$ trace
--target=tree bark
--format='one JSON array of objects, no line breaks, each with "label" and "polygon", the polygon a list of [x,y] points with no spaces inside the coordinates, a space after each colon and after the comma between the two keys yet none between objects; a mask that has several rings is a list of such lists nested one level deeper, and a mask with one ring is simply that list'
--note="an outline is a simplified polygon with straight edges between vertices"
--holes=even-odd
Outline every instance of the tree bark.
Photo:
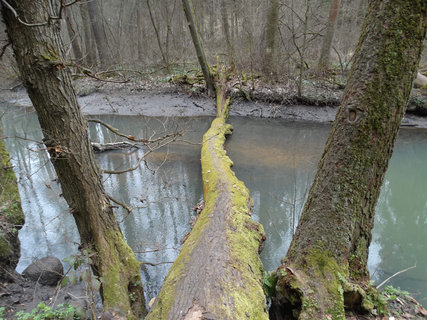
[{"label": "tree bark", "polygon": [[145,312],[145,303],[140,274],[140,265],[132,251],[126,243],[114,215],[103,186],[101,176],[97,167],[89,140],[87,123],[78,106],[69,71],[64,65],[63,46],[60,36],[58,20],[50,19],[56,15],[49,0],[23,0],[19,1],[8,1],[15,9],[21,19],[29,23],[50,22],[42,26],[29,27],[19,23],[11,11],[3,6],[3,14],[22,78],[27,91],[37,113],[44,137],[45,144],[61,184],[63,194],[75,219],[81,240],[81,247],[95,253],[90,267],[101,282],[101,290],[104,310],[112,310],[130,319],[140,318]]},{"label": "tree bark", "polygon": [[367,261],[376,204],[401,120],[404,113],[422,51],[427,25],[427,3],[423,0],[372,0],[369,6],[346,89],[330,134],[296,232],[286,257],[277,271],[278,278],[275,308],[283,313],[292,311],[294,317],[300,319],[344,319],[344,308],[368,310],[374,307],[367,292],[373,293],[372,288],[362,289],[369,278]]},{"label": "tree bark", "polygon": [[223,147],[226,135],[231,133],[231,125],[225,123],[228,112],[228,101],[225,97],[225,91],[219,90],[217,101],[217,116],[203,138],[201,162],[205,206],[184,245],[177,259],[171,268],[147,320],[168,319],[178,320],[183,319],[219,319],[223,320],[234,319],[250,319],[257,320],[268,319],[265,299],[261,282],[263,268],[258,253],[265,238],[262,226],[251,220],[252,201],[248,190],[242,182],[238,180],[231,169],[232,162],[227,156]]},{"label": "tree bark", "polygon": [[102,17],[100,9],[98,0],[92,0],[87,2],[87,6],[90,19],[91,26],[93,33],[97,50],[98,52],[100,63],[101,68],[104,69],[108,68],[111,64],[110,55],[108,47],[108,44],[103,24]]},{"label": "tree bark", "polygon": [[329,15],[326,32],[324,39],[322,43],[321,53],[318,65],[318,70],[324,70],[328,69],[329,65],[330,53],[332,45],[332,41],[334,36],[335,30],[335,26],[338,14],[340,4],[340,0],[333,0],[330,10]]},{"label": "tree bark", "polygon": [[212,96],[215,94],[215,89],[214,80],[208,64],[208,63],[199,33],[191,0],[182,0],[184,11],[190,31],[193,43],[194,44],[198,60],[202,70],[206,83],[207,90],[209,95]]}]

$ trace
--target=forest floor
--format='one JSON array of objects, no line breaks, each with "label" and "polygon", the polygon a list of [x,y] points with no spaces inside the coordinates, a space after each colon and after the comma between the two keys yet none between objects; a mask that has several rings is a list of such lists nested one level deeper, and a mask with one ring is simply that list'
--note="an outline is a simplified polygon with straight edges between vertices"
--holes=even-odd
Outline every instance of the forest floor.
[{"label": "forest floor", "polygon": [[[75,80],[74,86],[83,112],[89,115],[105,114],[118,115],[173,116],[191,117],[215,115],[215,99],[206,96],[202,84],[190,85],[180,81],[174,82],[169,79],[152,78],[124,83],[103,82],[88,78]],[[232,98],[230,109],[230,116],[238,116],[268,118],[280,118],[295,121],[333,122],[343,90],[341,85],[315,81],[305,82],[302,98],[298,97],[295,82],[285,81],[276,84],[264,83],[258,79],[249,81],[239,78],[229,80],[228,93]],[[21,311],[29,313],[41,302],[48,304],[71,303],[79,308],[90,309],[90,293],[84,281],[77,285],[68,284],[65,288],[48,287],[17,277],[13,283],[0,283],[0,319],[17,319],[16,312]],[[362,315],[364,316],[347,315],[347,319],[427,319],[427,311],[408,295],[398,291],[386,296],[390,316]],[[412,96],[410,105],[411,113],[406,113],[401,126],[423,128],[427,128],[427,112],[427,95],[425,91],[415,90]],[[23,87],[19,86],[11,90],[0,90],[0,102],[15,106],[31,107],[31,103]]]}]

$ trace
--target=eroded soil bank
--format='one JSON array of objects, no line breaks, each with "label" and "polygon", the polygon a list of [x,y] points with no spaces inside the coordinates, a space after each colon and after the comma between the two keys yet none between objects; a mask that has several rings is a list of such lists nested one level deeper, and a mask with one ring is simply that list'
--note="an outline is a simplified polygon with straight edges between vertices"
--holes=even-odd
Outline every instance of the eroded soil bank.
[{"label": "eroded soil bank", "polygon": [[[86,115],[108,114],[183,117],[215,116],[215,100],[207,97],[203,92],[203,87],[199,86],[179,85],[169,82],[164,82],[152,79],[126,83],[101,82],[93,79],[78,79],[74,84],[81,108]],[[333,121],[339,104],[339,100],[343,90],[338,88],[319,86],[306,88],[306,95],[300,99],[296,98],[295,88],[286,86],[259,84],[254,90],[230,84],[228,94],[233,97],[230,106],[230,116],[237,116],[263,118],[282,118],[287,120],[320,122],[325,123]],[[0,102],[17,106],[30,107],[31,103],[23,87],[19,86],[13,90],[0,90]],[[427,118],[422,117],[419,112],[415,112],[416,107],[411,102],[410,107],[413,112],[407,114],[402,121],[402,126],[422,128],[427,128]]]}]

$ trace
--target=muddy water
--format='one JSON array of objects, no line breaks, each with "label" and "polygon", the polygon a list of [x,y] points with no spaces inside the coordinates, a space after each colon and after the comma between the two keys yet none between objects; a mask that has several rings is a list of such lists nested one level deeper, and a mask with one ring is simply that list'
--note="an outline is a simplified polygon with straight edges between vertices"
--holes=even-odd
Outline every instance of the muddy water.
[{"label": "muddy water", "polygon": [[[208,117],[156,119],[137,116],[101,116],[103,120],[132,135],[142,137],[161,135],[172,130],[185,130],[183,141],[148,154],[148,150],[117,151],[96,155],[101,168],[123,169],[133,166],[141,156],[146,155],[146,165],[124,175],[104,175],[104,186],[115,199],[129,204],[135,209],[129,215],[121,208],[115,209],[125,237],[140,259],[161,265],[155,266],[145,265],[142,270],[148,298],[155,296],[172,262],[178,254],[182,238],[189,230],[188,222],[195,213],[190,208],[202,199],[202,187],[200,179],[200,142],[212,119]],[[234,163],[234,169],[238,177],[246,183],[254,200],[254,219],[263,223],[267,236],[267,241],[262,257],[266,269],[274,269],[286,253],[320,156],[329,130],[329,125],[263,119],[231,118],[235,131],[225,145]],[[427,306],[427,199],[425,192],[427,177],[427,130],[406,130],[401,131],[378,204],[369,264],[374,280],[379,283],[399,270],[417,264],[416,268],[393,279],[390,283],[412,292],[423,303]],[[22,245],[22,258],[18,267],[20,272],[35,258],[50,255],[64,258],[77,252],[79,238],[72,217],[69,213],[46,153],[35,140],[42,140],[35,114],[26,109],[6,113],[2,119],[4,135],[21,137],[6,140],[19,181],[23,207],[26,215],[26,223],[20,234]],[[100,126],[90,124],[90,135],[95,142],[117,142],[117,138]]]}]

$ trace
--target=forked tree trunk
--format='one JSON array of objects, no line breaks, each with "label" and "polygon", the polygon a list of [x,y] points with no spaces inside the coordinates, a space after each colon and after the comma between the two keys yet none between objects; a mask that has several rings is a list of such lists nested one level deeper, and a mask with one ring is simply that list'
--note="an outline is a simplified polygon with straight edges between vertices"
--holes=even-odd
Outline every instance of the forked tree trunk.
[{"label": "forked tree trunk", "polygon": [[213,76],[210,70],[199,33],[191,0],[182,0],[184,11],[188,25],[191,35],[193,43],[195,47],[197,57],[205,80],[208,93],[212,97],[215,93],[215,88]]},{"label": "forked tree trunk", "polygon": [[427,2],[423,0],[371,0],[355,55],[354,62],[344,95],[330,134],[296,232],[286,257],[278,270],[277,297],[275,308],[278,314],[292,313],[300,319],[344,319],[344,308],[366,310],[373,307],[366,294],[363,284],[368,283],[369,275],[367,267],[368,251],[374,219],[375,208],[401,120],[404,113],[422,50],[427,26]]},{"label": "forked tree trunk", "polygon": [[250,319],[257,320],[268,319],[265,299],[261,282],[263,267],[258,254],[264,240],[263,228],[260,224],[251,220],[252,201],[243,182],[238,180],[231,169],[232,162],[227,156],[223,147],[226,135],[231,133],[231,126],[225,122],[228,112],[228,102],[225,98],[225,94],[223,90],[217,96],[217,116],[203,138],[201,161],[205,206],[184,245],[177,259],[171,268],[147,320],[218,319]]},{"label": "forked tree trunk", "polygon": [[[44,137],[44,142],[61,184],[63,195],[68,204],[77,224],[81,240],[81,247],[94,253],[91,266],[94,273],[101,280],[101,292],[105,309],[115,311],[131,319],[138,318],[145,313],[145,305],[140,273],[140,265],[132,251],[126,243],[114,215],[108,198],[104,190],[101,177],[95,161],[89,140],[87,123],[80,111],[72,85],[70,73],[63,63],[63,46],[59,31],[59,24],[54,20],[43,26],[28,27],[18,22],[11,10],[3,7],[3,13],[23,82],[36,110]],[[29,23],[38,23],[48,21],[49,15],[56,16],[50,7],[49,0],[21,0],[19,1],[8,1],[16,10],[20,18]]]},{"label": "forked tree trunk", "polygon": [[330,10],[329,15],[326,32],[323,40],[321,50],[321,54],[319,59],[318,68],[320,70],[324,70],[328,69],[329,65],[331,46],[332,48],[332,43],[335,31],[335,27],[339,9],[340,4],[340,0],[333,0]]}]

